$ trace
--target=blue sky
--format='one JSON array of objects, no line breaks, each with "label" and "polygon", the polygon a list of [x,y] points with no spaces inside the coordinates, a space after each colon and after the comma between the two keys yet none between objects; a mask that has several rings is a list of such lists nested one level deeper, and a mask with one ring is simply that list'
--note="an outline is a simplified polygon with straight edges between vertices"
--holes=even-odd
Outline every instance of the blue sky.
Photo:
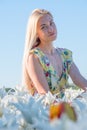
[{"label": "blue sky", "polygon": [[87,78],[87,57],[86,59],[87,53],[87,0],[24,0],[0,0],[0,87],[4,86],[9,87],[14,87],[21,84],[22,64],[22,60],[24,45],[26,29],[28,18],[33,9],[37,8],[41,8],[49,10],[53,14],[54,18],[58,31],[58,37],[55,43],[55,46],[66,48],[70,49],[73,53],[73,58],[80,71],[85,78]]}]

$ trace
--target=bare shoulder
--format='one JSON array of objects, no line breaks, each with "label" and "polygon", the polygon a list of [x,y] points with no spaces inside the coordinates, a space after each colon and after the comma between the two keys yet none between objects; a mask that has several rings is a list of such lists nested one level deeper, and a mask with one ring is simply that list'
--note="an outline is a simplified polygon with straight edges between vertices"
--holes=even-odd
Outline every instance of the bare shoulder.
[{"label": "bare shoulder", "polygon": [[70,49],[66,48],[64,48],[56,47],[57,50],[62,51],[72,51]]},{"label": "bare shoulder", "polygon": [[63,56],[67,58],[72,57],[72,53],[73,54],[71,50],[66,48],[56,48],[59,53],[65,55]]},{"label": "bare shoulder", "polygon": [[31,53],[28,57],[28,63],[36,61],[38,61],[38,57],[32,53],[32,55]]},{"label": "bare shoulder", "polygon": [[29,55],[26,63],[26,66],[28,69],[32,67],[33,65],[33,67],[38,66],[39,62],[38,57],[32,53],[32,54]]}]

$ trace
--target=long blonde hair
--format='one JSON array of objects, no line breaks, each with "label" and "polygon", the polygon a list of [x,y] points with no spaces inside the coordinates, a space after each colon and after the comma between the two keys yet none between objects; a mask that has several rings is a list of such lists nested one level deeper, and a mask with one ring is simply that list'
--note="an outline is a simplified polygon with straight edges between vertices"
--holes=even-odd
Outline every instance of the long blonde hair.
[{"label": "long blonde hair", "polygon": [[53,19],[53,16],[52,15],[49,11],[42,9],[35,9],[32,13],[30,17],[29,18],[27,28],[25,42],[25,46],[23,60],[23,65],[22,80],[22,85],[23,85],[29,89],[31,89],[31,84],[28,72],[27,73],[27,69],[26,66],[29,54],[31,49],[35,47],[33,46],[38,46],[36,45],[40,44],[40,39],[37,39],[37,23],[40,18],[46,14],[50,15]]}]

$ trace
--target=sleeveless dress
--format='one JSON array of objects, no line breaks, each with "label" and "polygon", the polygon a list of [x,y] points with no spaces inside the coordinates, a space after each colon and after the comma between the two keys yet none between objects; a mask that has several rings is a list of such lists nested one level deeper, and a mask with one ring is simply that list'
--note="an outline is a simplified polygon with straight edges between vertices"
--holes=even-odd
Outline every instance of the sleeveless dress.
[{"label": "sleeveless dress", "polygon": [[[62,59],[62,63],[63,69],[62,73],[60,77],[58,76],[56,71],[52,65],[51,64],[48,58],[39,48],[34,48],[36,49],[32,49],[30,52],[30,54],[32,53],[36,55],[39,59],[39,61],[44,71],[44,73],[46,77],[47,83],[48,81],[49,88],[51,93],[56,95],[57,97],[62,98],[64,95],[64,90],[65,90],[68,79],[69,75],[68,77],[69,73],[70,67],[73,61],[72,56],[72,52],[70,50],[66,49],[57,48],[56,50],[60,55]],[[35,89],[34,86],[32,89],[34,94]]]}]

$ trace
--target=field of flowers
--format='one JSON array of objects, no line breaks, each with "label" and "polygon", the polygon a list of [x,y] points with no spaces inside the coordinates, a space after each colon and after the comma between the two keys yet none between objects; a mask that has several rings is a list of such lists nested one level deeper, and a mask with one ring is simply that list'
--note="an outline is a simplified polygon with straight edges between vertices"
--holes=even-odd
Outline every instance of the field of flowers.
[{"label": "field of flowers", "polygon": [[[87,130],[87,92],[83,93],[83,91],[79,89],[75,90],[77,89],[68,88],[66,89],[64,99],[56,98],[56,95],[53,96],[49,91],[46,95],[41,95],[37,94],[34,96],[30,95],[25,89],[25,88],[21,86],[17,86],[13,89],[6,89],[5,87],[1,88],[0,89],[0,130]],[[58,116],[57,114],[59,113],[60,115],[59,107],[56,114],[56,118],[55,117],[52,121],[50,118],[50,106],[53,104],[60,104],[61,102],[65,102],[70,104],[70,106],[72,106],[75,112],[77,119],[76,121],[71,120],[67,115],[66,112],[62,114],[60,118],[57,118]],[[67,110],[70,116],[71,112],[71,110],[70,112],[69,109]],[[53,108],[52,113],[55,113]]]}]

